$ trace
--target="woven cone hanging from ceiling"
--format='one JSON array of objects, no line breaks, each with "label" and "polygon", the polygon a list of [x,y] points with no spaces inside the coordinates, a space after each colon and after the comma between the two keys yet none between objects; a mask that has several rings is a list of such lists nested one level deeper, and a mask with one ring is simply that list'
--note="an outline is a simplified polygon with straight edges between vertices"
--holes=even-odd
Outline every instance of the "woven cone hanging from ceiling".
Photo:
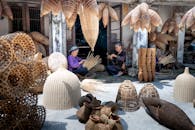
[{"label": "woven cone hanging from ceiling", "polygon": [[98,15],[94,15],[91,11],[90,13],[81,3],[79,10],[79,14],[81,25],[82,31],[85,38],[91,48],[92,51],[94,51],[94,47],[95,47],[99,32],[99,20]]}]

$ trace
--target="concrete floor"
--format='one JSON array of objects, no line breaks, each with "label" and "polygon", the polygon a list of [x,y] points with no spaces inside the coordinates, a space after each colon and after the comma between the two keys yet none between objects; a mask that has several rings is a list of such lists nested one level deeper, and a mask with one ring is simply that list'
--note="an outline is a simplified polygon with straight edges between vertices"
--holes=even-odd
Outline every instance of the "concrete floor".
[{"label": "concrete floor", "polygon": [[[77,119],[75,115],[77,108],[72,108],[72,109],[60,111],[52,110],[46,110],[47,114],[46,119],[46,121],[42,129],[43,130],[84,130],[84,124],[81,124]],[[143,108],[140,108],[140,109],[134,112],[127,112],[119,111],[119,115],[120,115],[124,130],[166,130],[168,129],[159,124],[148,115]],[[176,102],[173,98],[173,90],[174,80],[159,80],[152,83],[157,87],[157,89],[161,98],[175,104],[185,111],[185,112],[193,122],[195,125],[195,110],[193,107],[192,103],[188,103]],[[104,92],[97,92],[93,94],[93,95],[97,97],[97,99],[104,101],[102,102],[111,101],[115,101],[118,89],[120,82],[116,83],[105,83],[101,86],[104,90]],[[135,85],[138,93],[139,93],[140,89],[144,86],[144,83],[139,83],[138,81],[134,80],[133,84]],[[39,103],[41,106],[42,102],[42,95],[40,95],[39,98]],[[82,91],[82,95],[84,95],[87,93]],[[123,78],[126,79],[130,79],[127,77]]]}]

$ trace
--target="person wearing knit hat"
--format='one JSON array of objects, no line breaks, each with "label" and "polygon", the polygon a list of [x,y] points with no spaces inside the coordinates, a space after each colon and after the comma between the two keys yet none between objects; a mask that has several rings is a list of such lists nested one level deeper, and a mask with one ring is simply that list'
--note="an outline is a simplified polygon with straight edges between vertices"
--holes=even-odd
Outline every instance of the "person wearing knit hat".
[{"label": "person wearing knit hat", "polygon": [[83,67],[83,63],[86,61],[84,60],[79,57],[78,58],[79,48],[76,46],[72,46],[70,50],[69,51],[70,55],[68,57],[68,69],[73,72],[73,73],[78,74],[83,76],[87,74],[88,72],[87,68]]}]

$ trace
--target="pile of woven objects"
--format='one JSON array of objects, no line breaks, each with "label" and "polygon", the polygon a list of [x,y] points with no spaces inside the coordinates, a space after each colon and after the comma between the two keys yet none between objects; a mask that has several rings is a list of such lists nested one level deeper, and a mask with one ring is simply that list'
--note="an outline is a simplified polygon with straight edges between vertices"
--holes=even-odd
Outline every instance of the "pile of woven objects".
[{"label": "pile of woven objects", "polygon": [[120,121],[120,117],[116,114],[118,109],[117,105],[113,102],[108,102],[103,105],[102,106],[101,101],[96,99],[93,95],[89,94],[86,95],[81,97],[79,101],[79,104],[80,108],[77,112],[76,114],[78,119],[81,123],[85,123],[85,130],[124,130]]}]

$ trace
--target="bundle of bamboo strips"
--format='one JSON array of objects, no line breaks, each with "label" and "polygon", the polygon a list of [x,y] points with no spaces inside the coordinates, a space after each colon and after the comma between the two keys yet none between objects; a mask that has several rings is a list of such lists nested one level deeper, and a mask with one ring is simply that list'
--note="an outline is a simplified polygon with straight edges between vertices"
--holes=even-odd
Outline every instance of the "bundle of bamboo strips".
[{"label": "bundle of bamboo strips", "polygon": [[155,52],[156,54],[155,50],[156,52],[155,48],[140,48],[139,51],[138,64],[139,70],[138,74],[138,78],[140,82],[142,81],[149,82],[153,81],[155,78],[155,67],[156,63],[155,54],[156,56]]},{"label": "bundle of bamboo strips", "polygon": [[118,16],[116,12],[111,6],[105,4],[105,3],[101,3],[98,5],[99,11],[99,19],[101,19],[102,18],[104,26],[105,28],[108,24],[109,20],[109,15],[113,20],[118,21],[119,20]]},{"label": "bundle of bamboo strips", "polygon": [[29,61],[30,58],[31,60],[34,56],[36,52],[36,48],[34,43],[30,36],[25,33],[17,32],[19,33],[13,33],[6,35],[0,37],[0,39],[3,39],[9,41],[13,47],[14,51],[15,51],[15,55],[14,56],[18,62],[25,63]]},{"label": "bundle of bamboo strips", "polygon": [[176,41],[176,38],[168,34],[164,34],[153,32],[152,31],[149,35],[149,40],[153,43],[159,48],[163,50],[166,50],[166,45],[168,45],[170,41]]},{"label": "bundle of bamboo strips", "polygon": [[12,11],[10,7],[5,0],[0,0],[0,17],[3,15],[7,16],[10,20],[13,20],[13,15]]},{"label": "bundle of bamboo strips", "polygon": [[186,24],[186,28],[190,28],[194,30],[193,27],[194,29],[195,23],[195,7],[194,7],[188,11],[183,17],[179,25],[179,28],[184,28]]},{"label": "bundle of bamboo strips", "polygon": [[93,53],[89,53],[87,57],[85,63],[84,61],[83,67],[88,68],[86,69],[90,70],[96,66],[96,65],[100,64],[102,60],[101,59],[99,55],[97,55],[94,57]]},{"label": "bundle of bamboo strips", "polygon": [[158,13],[151,9],[149,9],[149,6],[145,3],[141,3],[141,4],[137,6],[126,15],[122,22],[122,26],[127,25],[129,22],[130,24],[130,28],[133,28],[136,33],[140,27],[142,30],[145,29],[149,32],[151,32],[153,28],[159,26],[161,23],[162,25],[162,20],[160,16],[159,17]]},{"label": "bundle of bamboo strips", "polygon": [[171,18],[168,18],[164,24],[161,30],[161,33],[164,34],[172,34],[176,36],[178,35],[179,29],[179,28],[175,19]]}]

